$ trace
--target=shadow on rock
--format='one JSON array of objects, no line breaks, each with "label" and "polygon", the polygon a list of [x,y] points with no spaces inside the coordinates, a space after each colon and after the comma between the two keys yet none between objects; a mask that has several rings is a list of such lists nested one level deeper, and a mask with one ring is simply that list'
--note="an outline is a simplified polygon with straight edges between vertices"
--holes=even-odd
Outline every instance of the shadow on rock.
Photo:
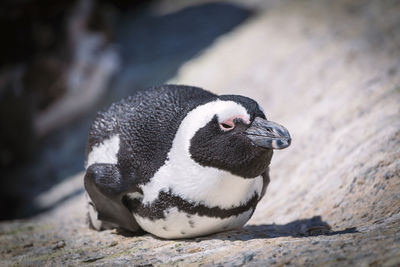
[{"label": "shadow on rock", "polygon": [[202,238],[198,238],[198,240],[214,239],[235,240],[240,240],[244,241],[254,239],[261,239],[283,237],[305,237],[323,235],[335,235],[351,233],[358,233],[358,231],[355,227],[349,228],[339,231],[332,231],[330,225],[321,219],[321,216],[315,216],[311,218],[298,220],[282,225],[275,224],[263,225],[248,225],[241,229],[222,233]]},{"label": "shadow on rock", "polygon": [[254,12],[243,7],[228,3],[204,3],[187,7],[168,14],[156,14],[149,9],[134,10],[125,14],[120,20],[117,36],[117,41],[122,59],[122,70],[115,79],[112,92],[118,96],[111,95],[108,99],[118,99],[122,96],[130,95],[138,89],[161,84],[175,76],[180,66],[189,60],[197,56],[208,47],[214,43],[217,38],[231,31],[249,18]]}]

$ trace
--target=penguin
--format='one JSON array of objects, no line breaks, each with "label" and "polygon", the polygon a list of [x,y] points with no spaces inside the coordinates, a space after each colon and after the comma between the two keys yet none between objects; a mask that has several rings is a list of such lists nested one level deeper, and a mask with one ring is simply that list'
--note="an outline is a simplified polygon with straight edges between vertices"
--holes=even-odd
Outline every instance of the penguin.
[{"label": "penguin", "polygon": [[88,143],[86,151],[86,172],[84,178],[84,184],[88,197],[90,226],[97,230],[120,228],[133,232],[145,231],[163,239],[191,238],[239,228],[243,226],[251,217],[258,203],[265,193],[269,182],[269,167],[274,150],[288,147],[291,142],[290,134],[286,128],[274,122],[267,120],[262,108],[255,100],[239,95],[218,95],[197,87],[180,85],[161,85],[138,93],[113,104],[106,110],[98,113],[89,131]]}]

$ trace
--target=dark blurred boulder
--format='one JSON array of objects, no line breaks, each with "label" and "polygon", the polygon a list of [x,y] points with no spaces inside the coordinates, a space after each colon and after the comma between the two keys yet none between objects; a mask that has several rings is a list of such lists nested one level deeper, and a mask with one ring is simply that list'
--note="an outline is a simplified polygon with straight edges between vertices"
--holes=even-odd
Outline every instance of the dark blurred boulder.
[{"label": "dark blurred boulder", "polygon": [[[0,117],[0,124],[2,128],[0,143],[2,148],[0,162],[1,166],[7,166],[27,158],[38,137],[45,135],[50,131],[59,127],[78,116],[97,101],[103,91],[110,76],[115,70],[117,65],[116,55],[109,46],[113,29],[111,20],[113,9],[109,6],[105,9],[106,4],[88,0],[70,1],[63,0],[59,1],[26,0],[24,1],[1,1],[0,6],[0,31],[4,37],[0,43],[0,102],[0,109],[3,113]],[[79,105],[68,106],[74,101],[69,100],[65,105],[65,98],[72,98],[79,99]],[[96,83],[90,88],[87,83]],[[103,60],[105,53],[108,60]],[[90,95],[85,91],[91,90]]]}]

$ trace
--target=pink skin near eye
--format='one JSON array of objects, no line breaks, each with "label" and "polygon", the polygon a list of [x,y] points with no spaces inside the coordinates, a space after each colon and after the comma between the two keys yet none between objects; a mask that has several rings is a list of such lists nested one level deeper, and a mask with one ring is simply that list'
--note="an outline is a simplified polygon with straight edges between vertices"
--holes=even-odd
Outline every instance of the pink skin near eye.
[{"label": "pink skin near eye", "polygon": [[238,116],[233,116],[219,123],[220,128],[224,131],[228,131],[233,129],[235,126],[234,121],[235,119],[239,119],[243,120],[246,124],[250,124],[250,123],[249,119],[242,115],[236,115]]}]

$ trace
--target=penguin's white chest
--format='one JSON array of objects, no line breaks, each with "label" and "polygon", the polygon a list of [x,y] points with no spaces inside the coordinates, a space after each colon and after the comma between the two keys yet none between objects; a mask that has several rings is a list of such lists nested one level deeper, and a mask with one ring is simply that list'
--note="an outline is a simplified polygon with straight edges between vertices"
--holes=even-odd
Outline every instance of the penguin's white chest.
[{"label": "penguin's white chest", "polygon": [[228,218],[222,218],[204,216],[200,216],[196,214],[190,214],[180,211],[175,207],[165,210],[165,218],[161,219],[153,220],[136,215],[134,216],[138,224],[146,231],[160,237],[169,239],[182,238],[187,238],[206,235],[218,232],[239,228],[243,226],[250,218],[253,212],[252,208],[236,216],[232,216]]},{"label": "penguin's white chest", "polygon": [[141,204],[146,211],[133,214],[138,224],[146,231],[163,238],[189,238],[242,227],[250,218],[259,199],[263,185],[262,176],[251,179],[246,179],[233,175],[228,172],[195,164],[189,169],[176,170],[183,165],[170,165],[166,164],[149,182],[141,187],[143,193]]}]

